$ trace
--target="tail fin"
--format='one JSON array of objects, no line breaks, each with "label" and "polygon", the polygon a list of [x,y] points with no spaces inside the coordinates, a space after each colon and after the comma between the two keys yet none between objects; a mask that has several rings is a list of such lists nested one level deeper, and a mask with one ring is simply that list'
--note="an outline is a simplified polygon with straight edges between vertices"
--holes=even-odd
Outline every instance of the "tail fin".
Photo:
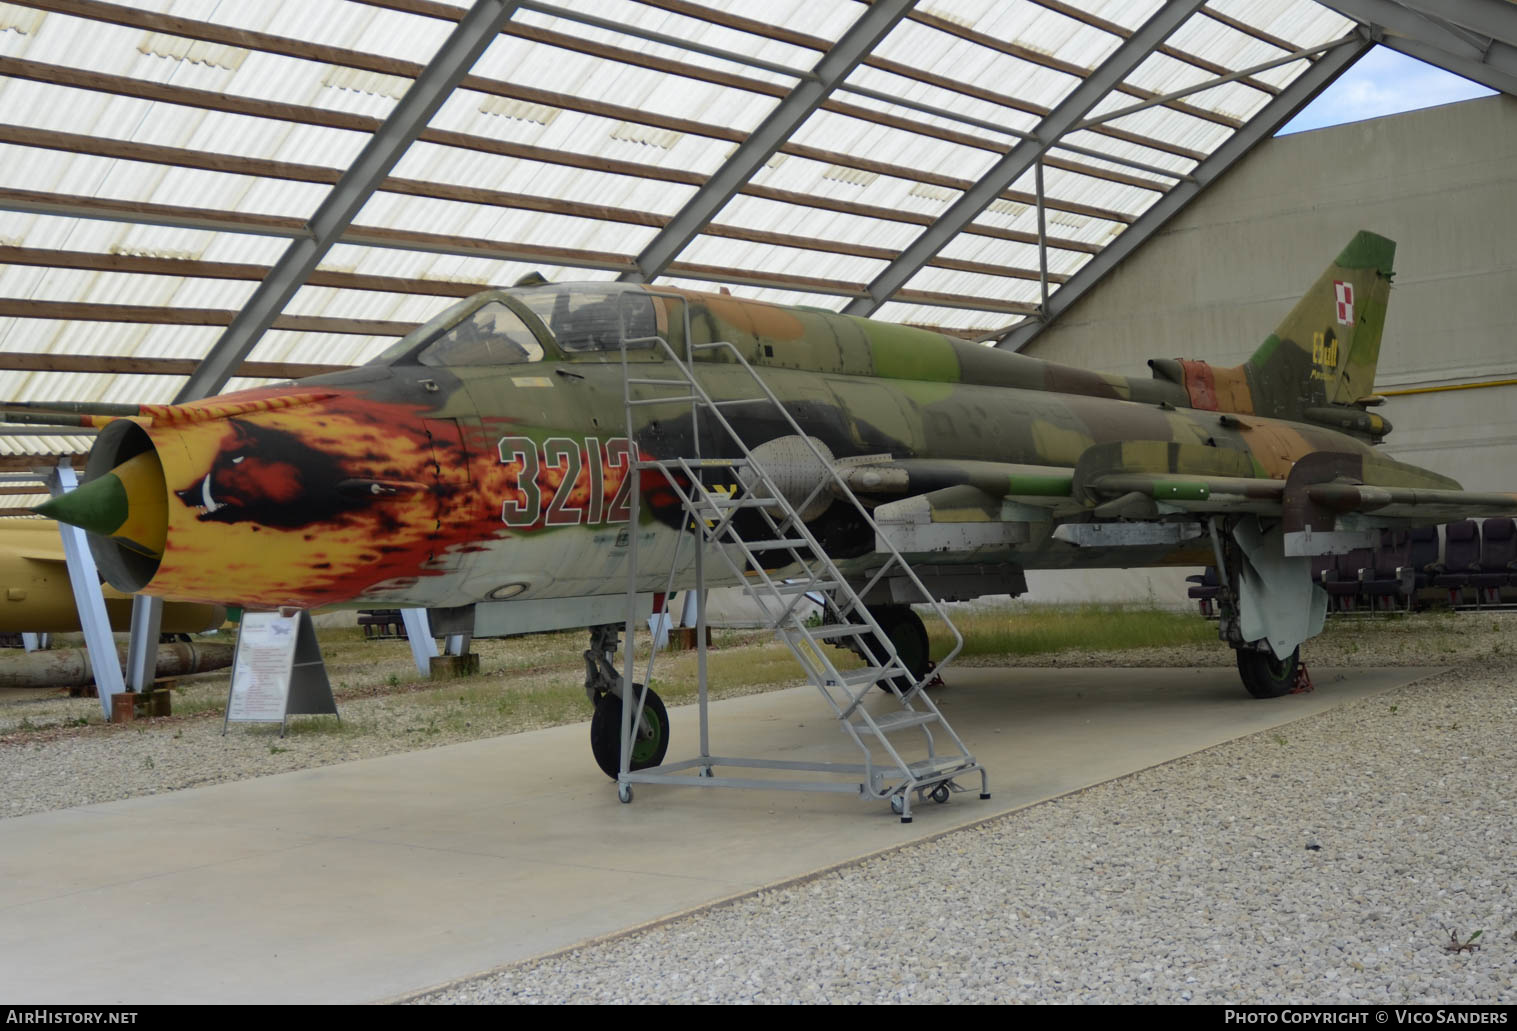
[{"label": "tail fin", "polygon": [[1260,415],[1300,420],[1308,410],[1331,405],[1350,406],[1374,393],[1374,381],[1392,276],[1395,242],[1373,233],[1360,230],[1244,366],[1255,410]]}]

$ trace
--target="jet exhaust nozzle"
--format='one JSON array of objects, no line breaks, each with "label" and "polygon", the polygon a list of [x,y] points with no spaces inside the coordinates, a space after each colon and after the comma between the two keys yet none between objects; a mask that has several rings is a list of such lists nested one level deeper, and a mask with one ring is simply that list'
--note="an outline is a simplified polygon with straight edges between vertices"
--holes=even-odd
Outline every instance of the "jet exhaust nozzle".
[{"label": "jet exhaust nozzle", "polygon": [[33,508],[36,513],[85,530],[89,535],[90,549],[104,578],[116,589],[133,594],[147,585],[155,574],[166,545],[168,522],[168,494],[162,463],[145,429],[133,421],[119,419],[103,428],[89,456],[84,482],[76,489]]}]

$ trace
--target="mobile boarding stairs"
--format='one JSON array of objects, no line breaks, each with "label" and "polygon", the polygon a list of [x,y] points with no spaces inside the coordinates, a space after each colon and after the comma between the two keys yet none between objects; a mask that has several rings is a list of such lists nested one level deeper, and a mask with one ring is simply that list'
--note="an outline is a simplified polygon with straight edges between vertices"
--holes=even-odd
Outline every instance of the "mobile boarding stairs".
[{"label": "mobile boarding stairs", "polygon": [[[905,824],[912,821],[912,798],[946,802],[962,777],[979,774],[981,799],[988,799],[988,776],[923,688],[936,671],[913,675],[864,601],[878,587],[888,585],[895,599],[930,605],[955,638],[938,671],[959,653],[964,641],[945,610],[886,537],[834,467],[734,345],[723,342],[690,345],[691,356],[716,353],[749,373],[755,393],[751,398],[713,400],[701,383],[695,368],[660,336],[650,340],[665,361],[628,366],[627,343],[646,348],[650,339],[622,342],[627,439],[635,441],[634,410],[643,406],[689,403],[695,436],[692,456],[632,462],[632,526],[639,526],[643,472],[655,470],[678,496],[695,547],[700,755],[649,769],[632,769],[632,753],[646,698],[635,688],[633,650],[639,569],[636,532],[630,534],[627,618],[622,682],[619,799],[631,802],[634,783],[837,792],[886,801]],[[863,763],[809,762],[715,756],[710,754],[706,638],[706,568],[714,554],[768,612],[768,625],[784,641],[861,755]],[[825,472],[800,504],[788,499],[723,410],[760,404],[771,406]],[[848,581],[800,516],[825,497],[853,506],[876,542],[878,565],[860,587]],[[701,457],[701,412],[736,446],[741,458]],[[863,669],[838,670],[823,644],[850,649],[864,658]],[[897,704],[886,714],[874,714],[864,703],[885,688]],[[740,533],[738,514],[755,511],[768,534]],[[823,604],[823,624],[809,626],[801,614],[807,597]],[[764,780],[718,774],[722,768],[782,771]],[[795,780],[783,774],[826,774],[829,780]],[[651,683],[656,648],[651,648],[643,684]],[[658,376],[633,376],[633,369],[656,369]],[[669,571],[669,589],[678,563],[677,553]],[[779,580],[769,571],[786,570]]]}]

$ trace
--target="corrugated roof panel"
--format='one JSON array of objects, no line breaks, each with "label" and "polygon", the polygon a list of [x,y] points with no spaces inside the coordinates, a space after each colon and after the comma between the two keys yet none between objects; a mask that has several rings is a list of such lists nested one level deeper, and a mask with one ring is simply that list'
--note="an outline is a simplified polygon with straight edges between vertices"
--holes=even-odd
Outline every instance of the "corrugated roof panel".
[{"label": "corrugated roof panel", "polygon": [[1030,303],[1036,303],[1039,297],[1040,287],[1037,281],[1011,278],[942,268],[926,267],[914,275],[905,285],[905,289],[983,298],[992,303],[997,300]]},{"label": "corrugated roof panel", "polygon": [[[975,179],[995,163],[999,155],[991,151],[922,136],[916,133],[874,124],[824,111],[817,111],[810,116],[794,137],[795,143],[841,153],[868,161],[883,162],[913,170],[961,179]],[[895,178],[900,182],[910,182],[905,178],[818,162],[809,162],[813,185],[821,179],[856,186],[858,193],[850,198],[865,203],[881,203],[867,195],[878,178]],[[769,178],[762,169],[753,181],[769,185]]]},{"label": "corrugated roof panel", "polygon": [[[475,73],[569,97],[508,97],[458,90],[433,120],[434,127],[512,144],[568,150],[592,160],[625,161],[702,176],[712,174],[778,102],[771,85],[791,77],[537,12],[522,12],[520,22],[641,55],[615,61],[506,34],[493,42]],[[408,76],[305,60],[48,13],[28,33],[0,32],[0,54],[187,87],[383,118],[409,86]],[[1000,156],[972,141],[1013,137],[840,90],[835,101],[929,128],[927,134],[824,111],[812,112],[793,142],[853,157],[836,163],[778,155],[753,176],[754,185],[937,217]],[[1122,43],[1120,35],[1035,3],[988,0],[924,0],[878,47],[879,58],[1048,108],[1077,84],[1070,71],[1095,67]],[[124,140],[338,169],[347,167],[368,135],[0,78],[0,98],[15,123]],[[327,194],[328,186],[9,146],[0,149],[0,185],[220,210],[307,217]],[[395,168],[397,177],[627,209],[633,222],[677,214],[697,186],[420,143]],[[421,63],[429,60],[454,23],[341,0],[298,0],[261,4],[153,0],[148,9]],[[382,192],[365,206],[360,224],[631,256],[658,232],[652,225]],[[0,212],[0,244],[270,265],[289,247],[285,239]],[[0,297],[234,310],[252,293],[252,281],[42,269],[0,266]],[[1229,137],[1226,126],[1170,108],[1154,107],[1113,122],[1113,128],[1152,138],[1128,141],[1084,130],[1067,139],[1106,158],[1056,153],[1064,161],[1169,185],[1172,180],[1125,167],[1122,158],[1184,173],[1193,161],[1164,147],[1210,153]],[[14,351],[199,357],[221,333],[220,327],[158,326],[0,319],[0,346]],[[738,195],[714,219],[724,224],[891,252],[909,246],[925,226]],[[705,235],[698,236],[677,261],[864,283],[885,265],[878,259]],[[1049,236],[1100,247],[1122,229],[1098,209],[1136,217],[1160,194],[1099,176],[1048,168],[1049,197],[1092,211],[1047,211]],[[816,63],[819,51],[628,0],[579,0],[575,9],[804,69]],[[321,267],[366,275],[509,284],[534,263],[338,244]],[[289,314],[418,322],[453,302],[451,297],[308,286],[297,293]],[[1213,0],[1219,10],[1300,44],[1336,38],[1350,22],[1302,0]],[[72,383],[72,394],[167,401],[182,378],[0,372],[0,397],[18,397]],[[848,81],[1009,127],[1029,129],[1037,115],[864,65]],[[1233,70],[1271,58],[1282,51],[1209,17],[1197,14],[1168,45]],[[268,334],[254,353],[296,361],[364,360],[391,342],[388,337],[279,331]],[[758,17],[785,30],[836,40],[864,11],[858,3],[775,0]],[[910,280],[911,288],[1005,299],[1036,299],[1037,282],[928,266]],[[1015,241],[963,233],[941,249],[943,258],[1036,269],[1037,248]],[[948,327],[1005,327],[1015,317],[940,306],[891,304],[879,316]],[[1167,90],[1208,80],[1215,73],[1184,59],[1153,55],[1129,79],[1142,89]],[[1266,92],[1234,83],[1187,97],[1192,107],[1243,116],[1268,102]],[[1132,31],[1158,10],[1158,0],[1081,0],[1078,8]],[[980,226],[1035,233],[1036,212],[1015,201],[998,201],[975,221]],[[647,126],[636,116],[568,111],[569,103],[642,108],[709,127]],[[736,286],[734,294],[837,309],[845,297]],[[638,66],[648,58],[739,77],[741,85],[721,85]],[[1049,270],[1065,276],[1091,258],[1081,251],[1050,249]],[[552,280],[609,279],[614,272],[542,266]],[[1282,86],[1307,66],[1299,62],[1257,76]],[[1138,98],[1117,92],[1100,103],[1100,112],[1130,106]],[[747,4],[723,0],[711,9],[753,19]],[[883,163],[913,170],[889,174],[852,168],[855,163]],[[946,131],[972,139],[953,143],[930,134]],[[1013,189],[1032,192],[1030,174]]]},{"label": "corrugated roof panel", "polygon": [[[1157,52],[1149,56],[1123,81],[1137,88],[1163,94],[1212,80],[1215,76],[1204,70]],[[1245,119],[1270,99],[1269,95],[1235,80],[1183,99],[1187,105],[1235,119]]]},{"label": "corrugated roof panel", "polygon": [[[363,334],[313,333],[280,330],[271,330],[263,337],[250,355],[250,359],[262,361],[287,361],[345,365],[360,364],[376,356],[399,338],[391,336],[375,336]],[[268,381],[262,380],[244,380],[250,386]],[[440,304],[437,310],[441,311],[448,304]],[[229,384],[227,390],[238,389]]]},{"label": "corrugated roof panel", "polygon": [[350,289],[334,287],[306,285],[300,288],[285,312],[292,315],[322,316],[331,318],[380,320],[404,323],[422,323],[462,298],[458,297]]},{"label": "corrugated roof panel", "polygon": [[[847,299],[836,295],[755,287],[741,284],[733,284],[726,288],[732,296],[763,301],[772,304],[806,306],[836,311],[846,303]],[[721,292],[721,285],[707,280],[700,280],[679,276],[658,278],[657,286],[714,294]]]},{"label": "corrugated roof panel", "polygon": [[701,236],[696,238],[680,257],[679,262],[732,267],[739,269],[862,283],[868,281],[884,267],[883,261],[846,255],[830,254],[782,246]]},{"label": "corrugated roof panel", "polygon": [[[698,71],[710,71],[788,88],[817,60],[814,52],[785,45],[765,46],[751,36],[741,35],[729,47],[713,41],[715,26],[687,19],[691,29],[681,38],[747,56],[760,56],[760,51],[778,52],[776,56],[763,59],[799,74],[793,75],[639,37],[627,32],[620,32],[523,8],[514,21],[519,24],[536,26],[589,43],[614,48],[606,59],[625,65],[635,62],[638,58],[617,53],[626,50],[653,60],[674,62]],[[604,18],[613,7],[626,13],[616,21],[630,29],[642,29],[659,32],[660,12],[640,6],[582,3],[575,8],[577,13]],[[511,68],[482,62],[481,69],[497,69],[509,76]],[[556,49],[562,51],[569,48],[543,43]]]},{"label": "corrugated roof panel", "polygon": [[[270,265],[286,252],[290,243],[289,239],[241,233],[208,233],[202,256],[203,260]],[[133,230],[134,234],[148,231],[151,227]]]},{"label": "corrugated roof panel", "polygon": [[635,254],[657,232],[655,228],[530,211],[496,208],[483,205],[381,193],[372,196],[354,223],[355,228],[375,226],[460,237],[492,239],[514,244],[560,247],[622,255]]},{"label": "corrugated roof panel", "polygon": [[538,271],[551,281],[580,280],[602,280],[615,278],[615,273],[601,270],[570,268],[547,263],[515,262],[489,258],[437,254],[396,249],[339,245],[331,250],[323,267],[359,272],[363,274],[435,279],[479,285],[509,285],[529,272]]},{"label": "corrugated roof panel", "polygon": [[714,223],[847,243],[889,248],[900,251],[920,234],[922,226],[790,204],[756,197],[738,196],[728,203],[716,217]]},{"label": "corrugated roof panel", "polygon": [[890,302],[882,307],[873,317],[885,321],[964,330],[1002,330],[1020,320],[1017,316],[1004,313],[985,312],[931,305]]},{"label": "corrugated roof panel", "polygon": [[[0,437],[0,454],[63,455],[76,453],[89,447],[93,441],[93,435],[37,435],[22,433],[2,433]],[[0,502],[7,505],[22,503],[9,496],[0,498]],[[48,495],[46,489],[40,489],[37,503],[46,500]]]}]

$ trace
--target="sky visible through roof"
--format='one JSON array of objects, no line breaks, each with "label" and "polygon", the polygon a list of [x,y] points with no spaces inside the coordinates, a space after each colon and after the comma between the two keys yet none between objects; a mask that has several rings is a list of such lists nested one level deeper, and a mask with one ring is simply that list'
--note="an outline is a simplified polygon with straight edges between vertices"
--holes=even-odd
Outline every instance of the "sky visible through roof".
[{"label": "sky visible through roof", "polygon": [[1283,135],[1492,95],[1495,91],[1447,71],[1382,46],[1375,46],[1275,135]]}]

